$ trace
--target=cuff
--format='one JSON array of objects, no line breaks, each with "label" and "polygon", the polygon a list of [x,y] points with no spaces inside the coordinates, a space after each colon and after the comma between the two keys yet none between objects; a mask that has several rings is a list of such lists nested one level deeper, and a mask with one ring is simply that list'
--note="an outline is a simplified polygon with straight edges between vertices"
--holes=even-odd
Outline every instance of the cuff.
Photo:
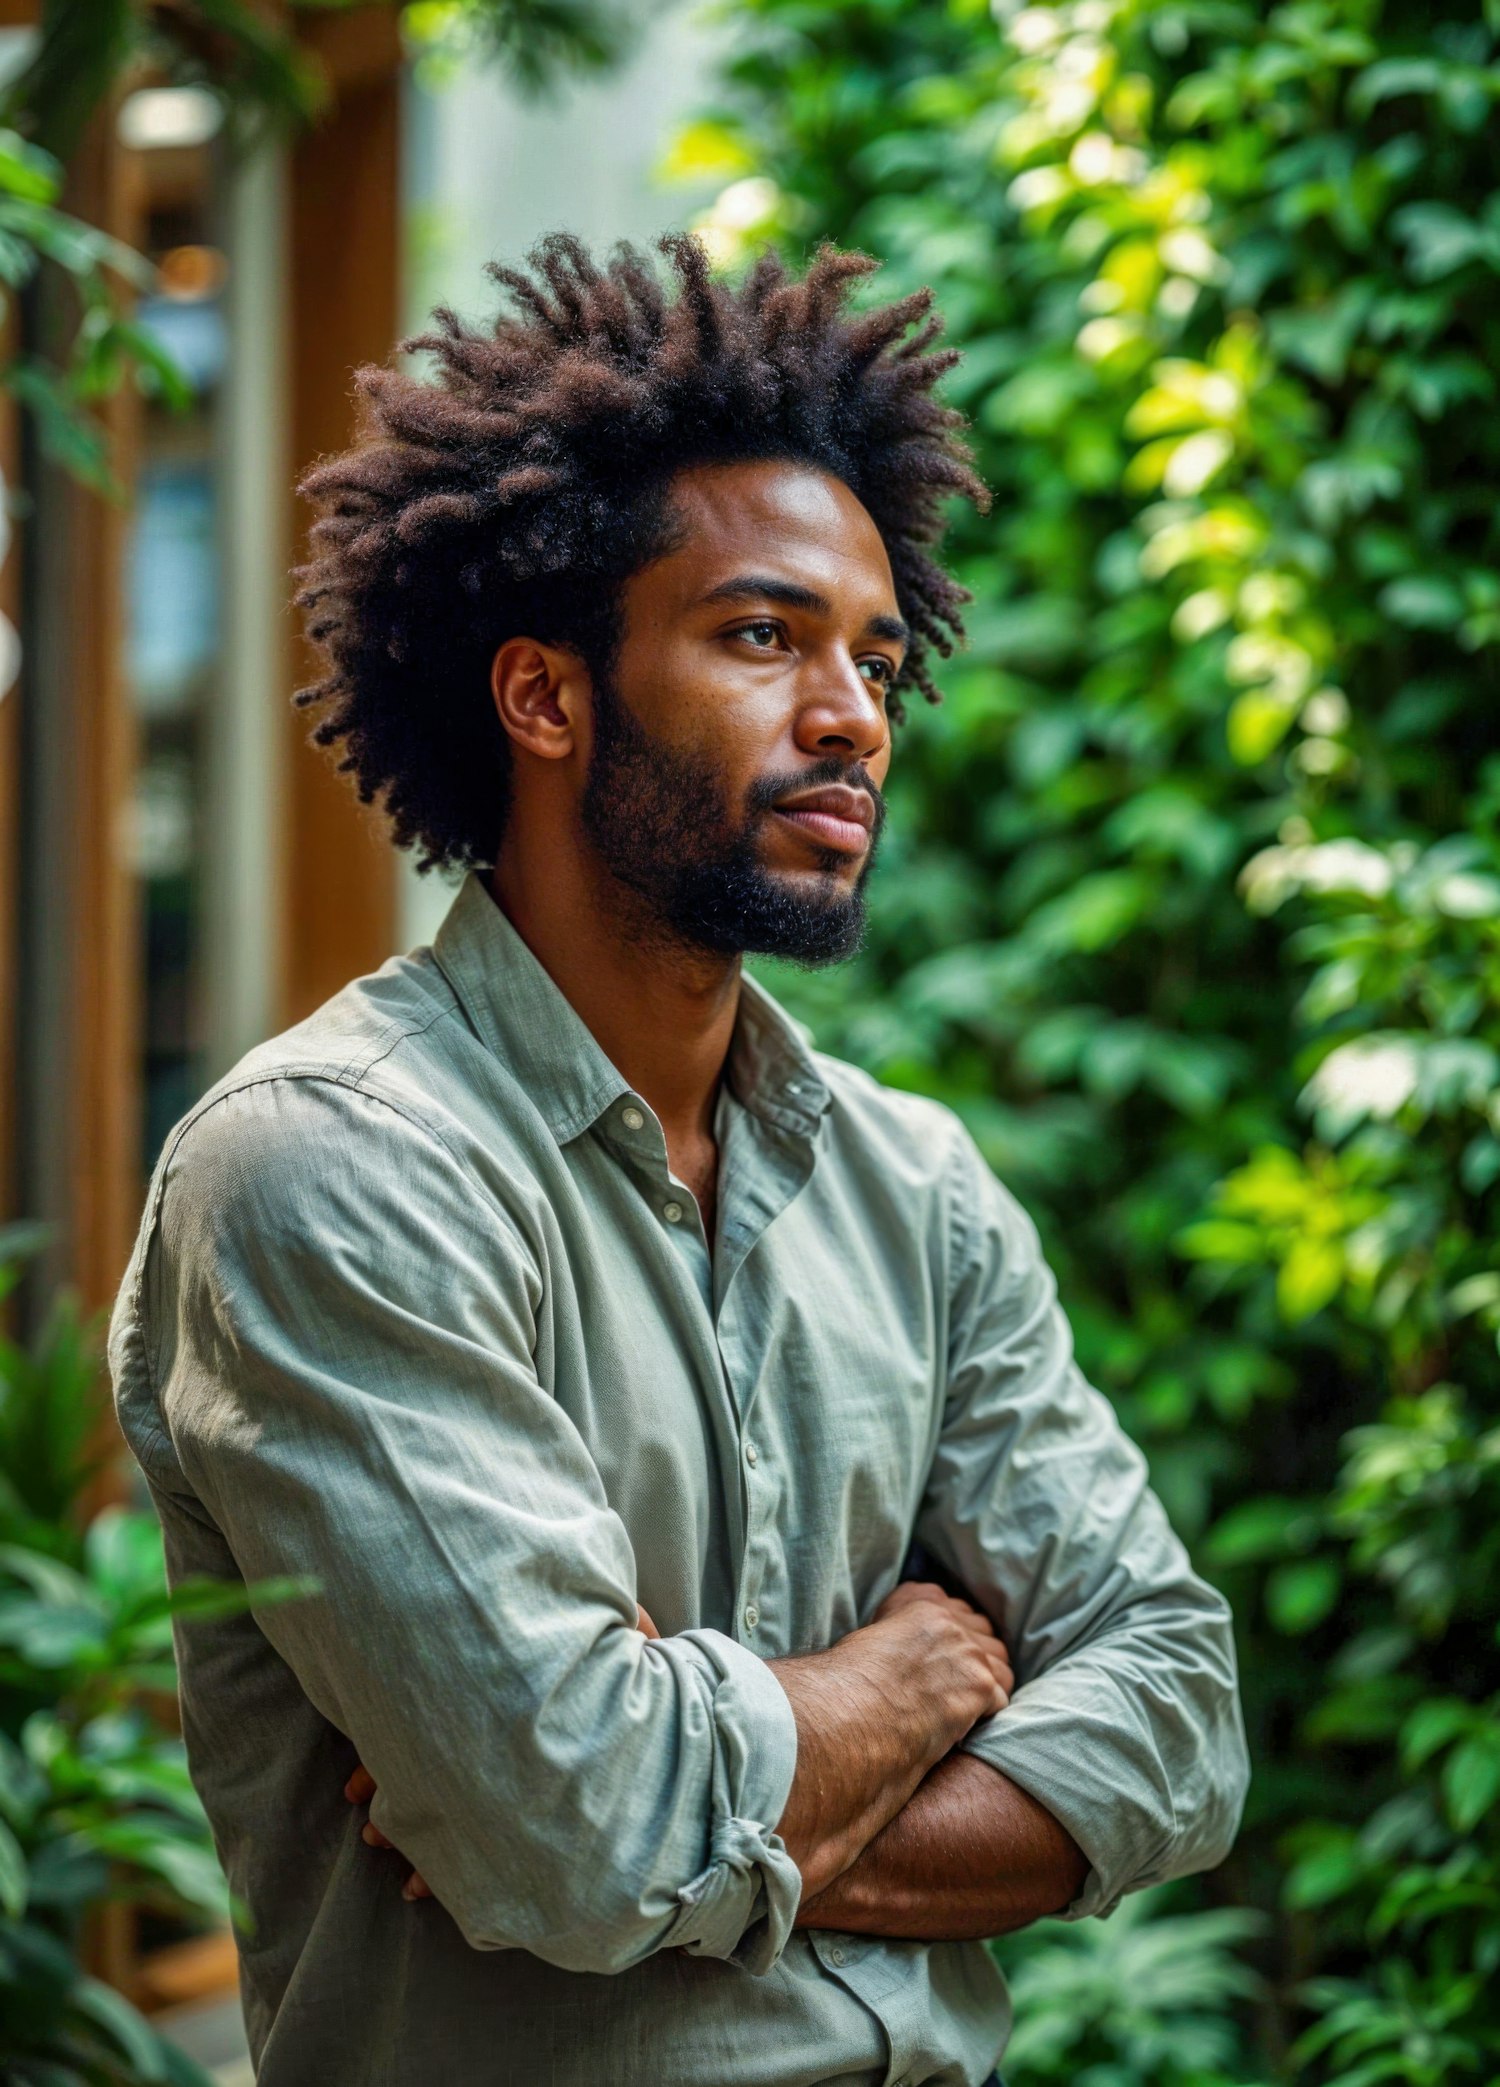
[{"label": "cuff", "polygon": [[1148,1881],[1175,1840],[1176,1821],[1161,1786],[1158,1763],[1146,1737],[1123,1730],[1117,1702],[1101,1689],[1078,1686],[1078,1676],[1066,1692],[1053,1690],[1050,1675],[1018,1690],[1005,1710],[974,1727],[961,1747],[1000,1772],[1043,1805],[1073,1837],[1090,1865],[1080,1893],[1058,1917],[1069,1920],[1110,1914],[1129,1891]]},{"label": "cuff", "polygon": [[790,1704],[767,1664],[724,1634],[704,1629],[677,1634],[674,1645],[688,1652],[708,1687],[714,1731],[709,1862],[702,1872],[678,1891],[680,1911],[663,1941],[693,1954],[730,1959],[757,1975],[771,1969],[791,1933],[801,1894],[801,1875],[774,1829],[790,1793],[797,1757],[797,1731]]}]

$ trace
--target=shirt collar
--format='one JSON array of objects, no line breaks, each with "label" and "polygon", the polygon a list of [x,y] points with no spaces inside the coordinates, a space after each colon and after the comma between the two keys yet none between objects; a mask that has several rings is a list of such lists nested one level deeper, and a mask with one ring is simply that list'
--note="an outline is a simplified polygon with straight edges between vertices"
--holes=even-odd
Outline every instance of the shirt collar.
[{"label": "shirt collar", "polygon": [[[468,873],[432,945],[434,957],[482,1041],[514,1071],[561,1145],[582,1133],[631,1089],[581,1018],[489,892],[480,872]],[[832,1097],[817,1067],[806,1032],[757,981],[745,974],[725,1071],[736,1099],[758,1117],[798,1136],[811,1138]]]}]

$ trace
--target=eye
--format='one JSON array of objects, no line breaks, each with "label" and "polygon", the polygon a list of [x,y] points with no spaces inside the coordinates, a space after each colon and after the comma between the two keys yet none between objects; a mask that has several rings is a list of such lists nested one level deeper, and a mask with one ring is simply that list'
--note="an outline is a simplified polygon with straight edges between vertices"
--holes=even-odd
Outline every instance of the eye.
[{"label": "eye", "polygon": [[885,655],[868,656],[857,663],[862,671],[872,667],[878,670],[875,678],[876,684],[884,690],[890,690],[896,678],[897,671],[893,663]]},{"label": "eye", "polygon": [[729,635],[745,638],[759,649],[772,649],[781,634],[781,625],[773,619],[762,618],[738,627]]}]

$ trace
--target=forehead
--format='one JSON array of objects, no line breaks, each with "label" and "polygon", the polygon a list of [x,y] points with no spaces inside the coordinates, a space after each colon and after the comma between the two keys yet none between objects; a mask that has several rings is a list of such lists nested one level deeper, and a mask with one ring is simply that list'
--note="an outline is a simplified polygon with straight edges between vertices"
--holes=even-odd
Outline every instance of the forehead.
[{"label": "forehead", "polygon": [[684,607],[721,582],[749,571],[795,582],[826,595],[840,614],[896,614],[896,598],[888,555],[878,529],[865,507],[841,480],[814,467],[795,463],[758,461],[691,467],[672,480],[671,501],[679,526],[676,545],[636,579],[650,582],[660,601]]}]

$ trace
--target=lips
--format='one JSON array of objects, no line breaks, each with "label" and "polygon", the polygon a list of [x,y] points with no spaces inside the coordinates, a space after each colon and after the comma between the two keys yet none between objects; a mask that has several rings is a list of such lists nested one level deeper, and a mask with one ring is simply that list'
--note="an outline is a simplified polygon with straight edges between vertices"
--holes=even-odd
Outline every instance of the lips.
[{"label": "lips", "polygon": [[853,854],[864,852],[868,846],[874,821],[874,804],[868,793],[845,786],[832,786],[774,806],[778,817],[798,826],[820,845]]}]

